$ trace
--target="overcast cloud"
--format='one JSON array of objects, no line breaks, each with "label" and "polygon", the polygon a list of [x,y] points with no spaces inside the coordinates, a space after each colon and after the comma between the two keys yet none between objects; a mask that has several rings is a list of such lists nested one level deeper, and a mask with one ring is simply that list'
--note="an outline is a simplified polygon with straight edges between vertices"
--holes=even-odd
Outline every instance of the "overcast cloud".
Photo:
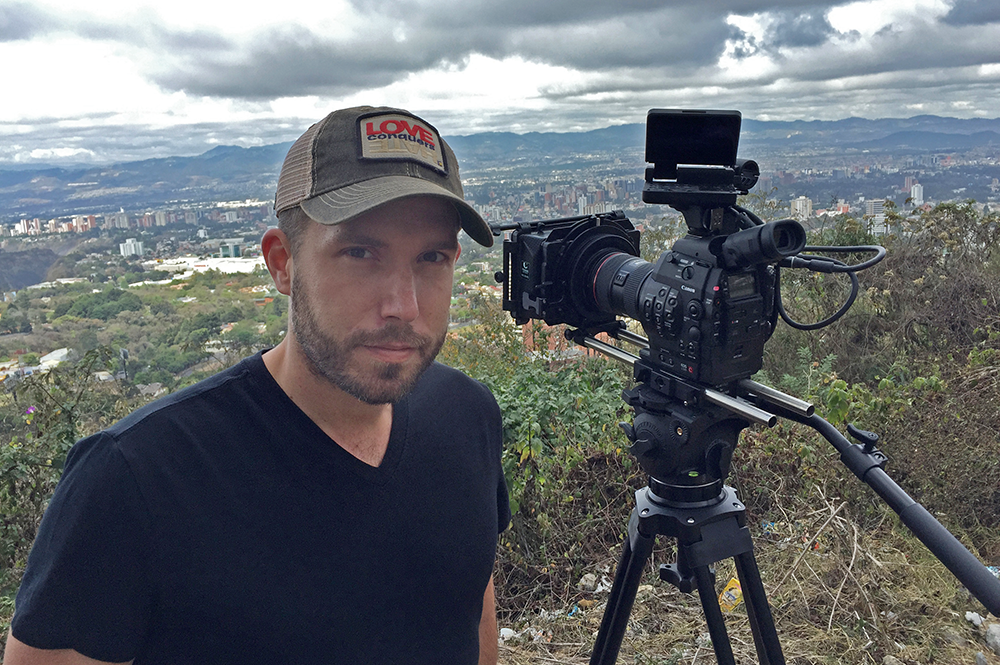
[{"label": "overcast cloud", "polygon": [[281,3],[246,2],[228,9],[192,0],[104,1],[84,10],[73,0],[0,1],[0,83],[7,94],[0,108],[0,163],[107,162],[203,152],[219,144],[258,145],[291,140],[331,109],[362,103],[399,105],[422,114],[447,136],[485,131],[570,131],[641,121],[651,107],[736,108],[750,118],[779,120],[902,117],[927,113],[958,117],[1000,117],[1000,3],[995,0],[877,0],[858,2],[687,0],[676,2],[569,0],[331,0],[320,11],[312,0],[285,0]]}]

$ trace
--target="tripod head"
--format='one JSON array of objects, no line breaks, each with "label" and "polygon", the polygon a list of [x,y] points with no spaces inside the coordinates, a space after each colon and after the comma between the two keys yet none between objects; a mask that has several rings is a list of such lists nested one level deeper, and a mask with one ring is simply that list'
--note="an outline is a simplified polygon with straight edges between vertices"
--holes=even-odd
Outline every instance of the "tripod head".
[{"label": "tripod head", "polygon": [[631,444],[630,453],[634,455],[649,478],[651,491],[664,502],[701,504],[715,502],[721,499],[740,432],[752,423],[772,427],[778,422],[775,415],[746,399],[751,398],[806,417],[814,415],[814,407],[808,403],[748,379],[737,380],[727,388],[732,394],[706,387],[663,371],[660,366],[649,362],[650,342],[620,325],[603,331],[617,339],[640,347],[640,355],[635,355],[601,341],[581,330],[567,330],[566,338],[632,366],[636,386],[623,392],[623,398],[635,411],[633,422],[620,424]]}]

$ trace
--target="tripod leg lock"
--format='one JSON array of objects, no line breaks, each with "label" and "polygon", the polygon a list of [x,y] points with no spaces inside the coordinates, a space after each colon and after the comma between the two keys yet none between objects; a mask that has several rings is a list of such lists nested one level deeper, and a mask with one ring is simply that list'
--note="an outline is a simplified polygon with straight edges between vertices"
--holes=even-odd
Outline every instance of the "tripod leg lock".
[{"label": "tripod leg lock", "polygon": [[[678,563],[676,564],[661,564],[659,567],[659,576],[661,580],[670,584],[682,592],[690,594],[697,588],[697,579],[692,570],[681,571],[682,566]],[[709,573],[714,586],[716,579],[716,575],[714,567],[709,567]]]}]

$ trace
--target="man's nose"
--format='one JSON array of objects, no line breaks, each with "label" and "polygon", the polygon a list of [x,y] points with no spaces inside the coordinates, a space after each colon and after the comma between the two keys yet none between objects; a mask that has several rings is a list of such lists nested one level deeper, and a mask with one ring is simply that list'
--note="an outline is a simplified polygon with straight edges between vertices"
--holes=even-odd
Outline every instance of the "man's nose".
[{"label": "man's nose", "polygon": [[415,320],[419,312],[417,297],[417,285],[415,277],[410,270],[395,271],[389,278],[384,291],[381,306],[381,314],[383,318],[395,318],[408,322]]}]

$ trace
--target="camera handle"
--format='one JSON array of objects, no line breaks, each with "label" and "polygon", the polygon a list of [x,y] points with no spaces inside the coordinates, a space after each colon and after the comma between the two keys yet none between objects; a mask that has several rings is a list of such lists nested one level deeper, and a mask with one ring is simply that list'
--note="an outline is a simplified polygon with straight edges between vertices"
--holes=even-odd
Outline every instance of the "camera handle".
[{"label": "camera handle", "polygon": [[[591,665],[614,665],[645,564],[651,554],[656,534],[677,538],[678,563],[660,568],[660,577],[686,592],[698,588],[718,663],[735,663],[715,593],[713,563],[733,556],[744,594],[758,658],[763,665],[777,665],[784,662],[745,522],[745,509],[732,488],[725,485],[716,501],[666,501],[655,494],[661,483],[651,478],[650,486],[636,493],[637,503],[631,517],[621,559],[591,660]],[[849,434],[861,443],[853,444],[832,425],[814,412],[813,405],[746,378],[731,385],[732,395],[658,374],[652,377],[670,394],[680,391],[696,405],[701,398],[751,421],[773,427],[778,416],[807,425],[827,439],[841,455],[841,462],[876,492],[912,532],[993,615],[1000,616],[1000,581],[942,525],[883,471],[887,457],[875,447],[878,435],[848,425]],[[566,330],[566,338],[641,370],[644,366],[640,357],[594,338],[593,333],[604,332],[618,339],[648,349],[648,340],[617,323],[598,331]]]}]

